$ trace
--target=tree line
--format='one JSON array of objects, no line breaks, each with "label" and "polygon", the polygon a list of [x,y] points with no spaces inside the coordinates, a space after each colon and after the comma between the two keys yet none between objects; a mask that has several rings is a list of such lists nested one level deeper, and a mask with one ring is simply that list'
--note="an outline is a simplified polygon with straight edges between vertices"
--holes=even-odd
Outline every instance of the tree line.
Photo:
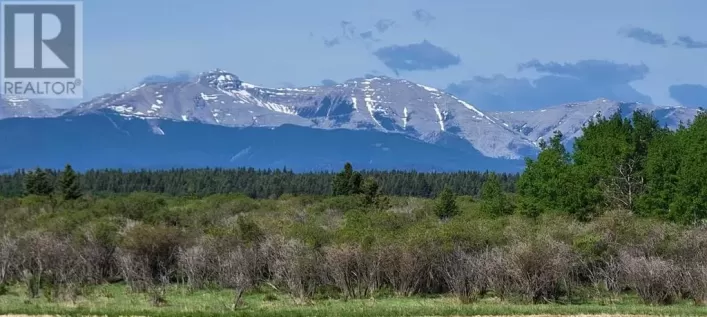
[{"label": "tree line", "polygon": [[[117,169],[91,170],[81,173],[76,173],[77,183],[82,193],[97,195],[125,194],[135,192],[146,192],[161,193],[176,196],[193,196],[202,197],[215,194],[234,193],[241,193],[253,198],[263,198],[278,197],[283,194],[306,195],[330,195],[334,193],[332,181],[336,174],[332,172],[295,173],[287,169],[259,170],[248,168],[227,169],[215,168],[198,169],[145,170],[133,171],[125,171]],[[397,196],[434,197],[447,185],[457,194],[464,195],[478,196],[484,181],[491,174],[487,172],[469,171],[450,173],[425,173],[410,171],[359,171],[363,179],[370,177],[375,179],[383,194]],[[19,170],[13,173],[0,175],[0,196],[11,197],[18,197],[32,193],[26,183],[32,175],[40,175],[52,189],[59,190],[61,171],[41,169],[34,170]],[[512,192],[519,174],[498,174],[505,191]]]}]

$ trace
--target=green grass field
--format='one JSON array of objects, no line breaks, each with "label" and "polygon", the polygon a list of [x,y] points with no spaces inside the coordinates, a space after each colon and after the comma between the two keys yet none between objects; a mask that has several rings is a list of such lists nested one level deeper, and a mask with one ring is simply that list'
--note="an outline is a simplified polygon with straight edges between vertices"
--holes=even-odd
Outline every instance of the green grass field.
[{"label": "green grass field", "polygon": [[138,294],[130,292],[125,285],[110,285],[93,288],[74,302],[60,301],[50,301],[45,298],[28,299],[21,287],[12,287],[7,294],[0,296],[0,315],[85,315],[126,316],[305,316],[466,316],[489,315],[580,315],[584,314],[690,316],[707,315],[707,308],[695,306],[688,302],[667,306],[650,306],[642,304],[635,298],[627,296],[612,304],[589,303],[583,304],[550,304],[528,305],[504,303],[492,298],[482,300],[477,303],[462,305],[453,297],[411,298],[388,297],[360,300],[352,300],[322,299],[303,304],[295,301],[287,295],[264,292],[251,292],[244,297],[244,305],[234,311],[231,307],[233,293],[226,290],[214,290],[190,292],[183,288],[174,287],[169,289],[166,296],[166,305],[158,307],[152,306],[146,294]]}]

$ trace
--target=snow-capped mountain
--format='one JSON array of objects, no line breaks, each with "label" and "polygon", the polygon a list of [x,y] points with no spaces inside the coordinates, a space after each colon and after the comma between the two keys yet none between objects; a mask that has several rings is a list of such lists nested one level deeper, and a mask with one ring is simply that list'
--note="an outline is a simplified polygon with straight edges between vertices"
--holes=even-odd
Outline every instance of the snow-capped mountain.
[{"label": "snow-capped mountain", "polygon": [[333,86],[317,86],[298,88],[269,88],[256,86],[242,81],[235,75],[220,69],[201,74],[192,82],[144,84],[122,93],[105,95],[78,106],[66,115],[77,115],[94,112],[100,109],[109,109],[127,117],[154,118],[164,118],[181,121],[195,121],[233,127],[275,127],[287,124],[323,129],[372,130],[404,134],[429,143],[436,143],[451,137],[465,140],[484,155],[491,157],[518,158],[533,151],[535,145],[516,132],[483,113],[470,104],[442,91],[405,80],[383,77],[353,79]]},{"label": "snow-capped mountain", "polygon": [[310,121],[284,109],[278,109],[276,105],[267,104],[250,93],[236,76],[224,71],[217,70],[212,72],[202,74],[193,82],[178,82],[143,84],[122,93],[104,95],[82,104],[68,112],[64,115],[77,115],[91,113],[97,110],[108,109],[127,117],[135,117],[147,119],[161,118],[182,121],[195,121],[204,123],[235,127],[274,127],[286,124],[293,124],[305,126],[311,125]]},{"label": "snow-capped mountain", "polygon": [[675,129],[681,122],[686,124],[696,116],[700,110],[698,109],[679,106],[659,106],[636,103],[629,103],[612,101],[605,99],[597,99],[597,100],[559,105],[533,111],[501,112],[489,113],[490,116],[503,124],[510,126],[513,130],[530,140],[537,141],[541,139],[548,140],[557,131],[561,132],[565,140],[569,143],[576,138],[582,135],[582,127],[596,116],[609,116],[619,111],[624,117],[630,117],[633,112],[638,110],[653,114],[660,124]]},{"label": "snow-capped mountain", "polygon": [[4,96],[0,96],[0,119],[19,117],[39,118],[46,117],[51,117],[59,115],[60,111],[54,109],[46,105],[34,100],[32,100],[2,95]]},{"label": "snow-capped mountain", "polygon": [[[675,128],[681,122],[689,122],[701,110],[684,107],[668,107],[610,101],[605,99],[553,106],[535,111],[483,113],[471,104],[443,91],[406,80],[387,77],[354,78],[340,84],[294,88],[266,88],[243,82],[234,74],[221,70],[213,70],[181,82],[155,82],[144,84],[120,93],[103,95],[67,111],[54,110],[35,101],[5,97],[0,104],[0,120],[0,130],[12,135],[23,135],[23,139],[17,138],[16,150],[9,143],[4,150],[16,154],[16,158],[0,163],[10,167],[25,167],[29,157],[49,157],[57,161],[37,163],[64,164],[69,157],[56,157],[42,153],[26,154],[22,149],[24,143],[48,135],[65,135],[60,142],[47,144],[56,147],[51,153],[71,152],[64,149],[76,147],[76,153],[95,153],[85,166],[100,167],[101,161],[111,162],[112,167],[141,167],[140,163],[152,160],[149,166],[156,166],[163,161],[165,166],[196,166],[242,164],[253,166],[299,166],[303,169],[330,167],[354,158],[360,165],[378,169],[404,165],[437,170],[448,169],[488,168],[514,170],[522,168],[521,158],[538,154],[538,140],[550,138],[555,130],[562,132],[568,145],[582,133],[582,126],[598,115],[608,116],[618,111],[629,117],[634,110],[652,112],[662,124]],[[56,117],[61,113],[61,117],[42,120],[12,120],[17,117]],[[119,150],[123,153],[143,153],[128,163]],[[90,148],[84,131],[93,131]],[[303,152],[303,156],[283,158],[293,152]],[[90,158],[87,154],[69,161]]]}]

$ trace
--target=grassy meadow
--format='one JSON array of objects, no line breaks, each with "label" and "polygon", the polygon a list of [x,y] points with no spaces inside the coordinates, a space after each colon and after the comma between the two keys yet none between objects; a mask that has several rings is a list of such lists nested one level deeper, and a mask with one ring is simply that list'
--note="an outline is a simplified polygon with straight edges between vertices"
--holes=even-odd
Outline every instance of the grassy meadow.
[{"label": "grassy meadow", "polygon": [[152,305],[146,294],[131,292],[125,283],[90,287],[74,300],[56,300],[45,298],[27,299],[21,286],[7,288],[5,295],[0,296],[0,315],[65,315],[142,316],[311,316],[465,316],[492,315],[609,315],[694,316],[707,315],[707,307],[695,306],[689,302],[666,306],[655,306],[645,305],[636,296],[624,295],[610,302],[602,300],[578,303],[521,304],[506,302],[490,297],[471,304],[461,304],[455,297],[442,295],[428,296],[399,297],[382,294],[373,298],[347,300],[331,298],[317,298],[303,302],[269,287],[263,287],[249,292],[244,296],[242,305],[236,309],[232,307],[233,291],[214,289],[192,291],[176,285],[166,288],[166,302],[160,306]]}]

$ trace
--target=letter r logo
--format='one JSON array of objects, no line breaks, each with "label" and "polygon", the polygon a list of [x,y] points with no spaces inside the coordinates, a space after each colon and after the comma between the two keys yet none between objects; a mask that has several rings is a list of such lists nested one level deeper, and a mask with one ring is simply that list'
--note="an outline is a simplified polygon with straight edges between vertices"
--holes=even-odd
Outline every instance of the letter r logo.
[{"label": "letter r logo", "polygon": [[72,78],[76,76],[77,54],[77,7],[81,3],[71,2],[49,1],[9,1],[2,2],[3,70],[3,78]]}]

